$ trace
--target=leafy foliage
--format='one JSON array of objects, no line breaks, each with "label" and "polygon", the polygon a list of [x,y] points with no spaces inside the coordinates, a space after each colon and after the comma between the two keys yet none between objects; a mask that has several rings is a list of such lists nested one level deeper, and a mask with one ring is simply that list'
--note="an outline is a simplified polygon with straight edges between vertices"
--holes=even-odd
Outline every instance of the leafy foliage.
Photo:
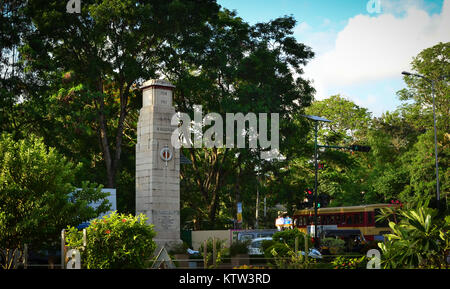
[{"label": "leafy foliage", "polygon": [[[216,266],[223,262],[223,258],[227,255],[231,253],[230,252],[224,245],[225,245],[225,241],[220,239],[209,238],[206,242],[206,261],[207,263],[209,268],[213,268],[214,265],[213,260],[213,253],[214,255],[213,249],[213,245],[215,242],[216,256]],[[202,243],[199,249],[199,251],[203,258],[205,258],[204,253],[205,253],[204,248],[204,243]]]},{"label": "leafy foliage", "polygon": [[240,254],[248,254],[248,247],[250,244],[250,240],[242,241],[237,240],[230,245],[230,256],[234,256]]},{"label": "leafy foliage", "polygon": [[25,243],[29,244],[31,248],[43,248],[55,241],[62,229],[68,225],[76,225],[95,217],[109,209],[109,203],[104,199],[97,208],[88,207],[88,203],[93,203],[105,198],[106,194],[101,192],[101,188],[88,182],[82,183],[81,190],[75,190],[74,176],[81,167],[70,162],[53,148],[47,148],[41,139],[34,136],[15,142],[10,135],[3,133],[0,138],[0,225],[3,229],[0,238],[0,248],[7,249],[22,248]]},{"label": "leafy foliage", "polygon": [[[297,237],[298,241],[299,250],[304,249],[305,245],[305,234],[301,231],[295,228],[293,229],[280,231],[275,233],[272,237],[272,239],[276,242],[282,243],[286,243],[290,248],[294,248],[295,246],[295,240]],[[311,248],[312,242],[311,244],[311,240],[308,236],[306,239],[308,242],[308,247]]]},{"label": "leafy foliage", "polygon": [[[272,240],[267,241],[263,241],[262,246],[264,253],[265,257],[270,259],[274,257],[274,252],[276,252],[276,256],[280,258],[294,258],[293,261],[297,260],[295,256],[292,255],[295,249],[295,240],[297,237],[298,243],[298,250],[300,251],[305,250],[305,234],[299,230],[295,228],[295,229],[286,230],[277,232],[272,236]],[[312,248],[312,242],[310,237],[306,237],[308,244],[308,248]]]},{"label": "leafy foliage", "polygon": [[283,244],[277,243],[280,245],[271,248],[270,253],[272,256],[277,269],[309,269],[317,261],[312,258],[308,258],[304,255],[300,251],[296,252],[285,243]]},{"label": "leafy foliage", "polygon": [[[450,248],[450,242],[448,232],[450,225],[448,216],[443,220],[437,217],[437,211],[424,205],[413,209],[402,209],[395,211],[401,220],[398,223],[388,222],[393,233],[385,235],[387,239],[385,243],[379,243],[378,245],[382,251],[382,266],[386,268],[441,268],[446,262],[446,258]],[[380,218],[386,218],[394,213],[392,209],[383,209],[383,216]]]},{"label": "leafy foliage", "polygon": [[352,258],[343,256],[339,256],[334,259],[331,263],[332,264],[334,269],[365,269],[367,264],[367,260],[366,256],[364,256],[357,258]]},{"label": "leafy foliage", "polygon": [[[160,1],[123,0],[85,0],[80,14],[65,14],[66,1],[2,1],[0,41],[0,130],[11,132],[16,140],[32,134],[42,137],[47,146],[54,147],[71,162],[83,164],[83,169],[75,171],[74,182],[80,184],[85,180],[117,188],[119,211],[135,212],[135,151],[137,118],[141,104],[140,82],[152,78],[166,78],[176,85],[174,103],[177,111],[193,114],[193,104],[202,105],[205,113],[280,113],[280,152],[285,159],[268,161],[259,159],[260,150],[220,148],[183,149],[182,153],[192,161],[192,166],[181,166],[181,219],[183,227],[196,229],[231,228],[238,201],[243,204],[243,227],[255,227],[256,189],[266,199],[269,215],[259,219],[259,226],[273,227],[274,207],[280,203],[291,213],[304,199],[303,190],[314,187],[314,168],[311,162],[314,150],[312,125],[301,115],[314,114],[328,118],[334,122],[319,125],[319,140],[321,144],[347,146],[354,144],[369,145],[372,149],[367,153],[328,149],[319,152],[319,161],[325,168],[319,171],[319,192],[331,196],[331,206],[383,203],[393,198],[412,203],[434,197],[436,188],[434,170],[432,92],[430,83],[421,78],[405,76],[406,88],[397,93],[404,104],[395,111],[374,118],[366,108],[359,106],[342,95],[334,95],[324,100],[314,100],[314,88],[311,82],[302,77],[303,69],[314,56],[313,49],[294,39],[295,18],[287,16],[251,25],[234,12],[222,8],[213,0]],[[437,136],[441,191],[444,200],[449,191],[449,82],[441,77],[450,74],[448,43],[439,43],[420,52],[411,62],[412,70],[434,81],[436,95]]]},{"label": "leafy foliage", "polygon": [[328,238],[324,238],[320,240],[321,247],[322,246],[328,247],[328,248],[332,254],[339,254],[344,252],[345,246],[345,241],[341,239],[332,237]]},{"label": "leafy foliage", "polygon": [[86,246],[83,248],[83,233],[74,227],[69,227],[66,236],[66,243],[68,247],[80,249],[81,254],[82,266],[88,269],[145,269],[149,267],[152,255],[157,246],[153,239],[156,234],[152,226],[146,223],[147,218],[142,214],[138,216],[120,214],[113,212],[109,216],[105,216],[101,219],[94,219],[86,230],[87,231]]}]

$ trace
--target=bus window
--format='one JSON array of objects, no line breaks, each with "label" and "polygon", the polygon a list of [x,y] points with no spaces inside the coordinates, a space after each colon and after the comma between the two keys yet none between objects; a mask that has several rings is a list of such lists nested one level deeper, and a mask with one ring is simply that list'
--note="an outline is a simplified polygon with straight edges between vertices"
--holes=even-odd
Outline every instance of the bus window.
[{"label": "bus window", "polygon": [[373,212],[367,212],[367,223],[368,225],[372,225],[373,223]]},{"label": "bus window", "polygon": [[355,214],[354,217],[354,223],[356,224],[360,224],[359,215],[360,214]]},{"label": "bus window", "polygon": [[352,221],[352,217],[354,216],[350,215],[347,215],[346,222],[348,224],[352,224],[353,222]]},{"label": "bus window", "polygon": [[360,213],[359,214],[359,224],[364,224],[364,216],[362,212]]},{"label": "bus window", "polygon": [[335,225],[336,224],[335,221],[335,217],[336,216],[332,215],[330,217],[330,223],[331,225]]}]

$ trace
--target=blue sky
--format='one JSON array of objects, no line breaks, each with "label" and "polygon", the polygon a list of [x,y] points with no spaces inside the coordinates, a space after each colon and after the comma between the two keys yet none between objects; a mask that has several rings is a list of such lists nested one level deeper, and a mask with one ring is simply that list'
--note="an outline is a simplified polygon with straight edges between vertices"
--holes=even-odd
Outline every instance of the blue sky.
[{"label": "blue sky", "polygon": [[400,103],[395,92],[405,87],[401,74],[402,70],[411,70],[410,62],[420,51],[437,43],[450,41],[450,0],[369,0],[373,2],[379,1],[379,12],[367,8],[368,0],[217,0],[220,5],[231,10],[236,10],[239,16],[251,24],[268,21],[284,15],[293,15],[298,22],[293,34],[298,41],[310,46],[317,55],[305,68],[305,78],[312,80],[317,91],[315,99],[323,99],[338,93],[371,111],[375,117],[386,111],[393,111]]}]

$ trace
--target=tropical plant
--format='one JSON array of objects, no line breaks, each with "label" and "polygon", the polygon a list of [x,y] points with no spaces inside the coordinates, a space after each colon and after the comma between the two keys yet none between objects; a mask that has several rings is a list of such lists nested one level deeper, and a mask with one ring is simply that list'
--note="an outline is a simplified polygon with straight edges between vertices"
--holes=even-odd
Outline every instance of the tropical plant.
[{"label": "tropical plant", "polygon": [[[229,252],[228,248],[225,248],[224,244],[225,244],[224,240],[209,238],[206,242],[206,261],[209,266],[207,267],[212,268],[214,267],[213,262],[213,254],[215,253],[216,254],[215,259],[216,266],[220,264],[224,261],[223,259],[227,254],[228,256]],[[204,252],[204,244],[202,244],[199,249],[200,253],[205,259]],[[213,245],[215,242],[215,251],[214,253],[214,249]]]},{"label": "tropical plant", "polygon": [[365,268],[367,263],[367,259],[366,256],[362,256],[358,258],[351,258],[343,256],[338,256],[330,263],[332,264],[334,269],[361,269]]},{"label": "tropical plant", "polygon": [[139,216],[120,214],[114,212],[109,215],[105,216],[101,219],[95,219],[87,228],[86,247],[83,246],[83,233],[76,228],[70,226],[66,235],[66,245],[72,248],[79,249],[81,253],[82,267],[89,269],[146,269],[150,264],[152,255],[157,246],[153,240],[156,234],[152,225],[146,224],[147,217],[141,213]]},{"label": "tropical plant", "polygon": [[271,247],[270,252],[273,258],[276,268],[281,269],[306,269],[310,268],[312,264],[316,263],[316,260],[312,258],[308,258],[304,255],[302,251],[296,251],[292,249],[285,243],[278,246]]},{"label": "tropical plant", "polygon": [[[385,235],[387,241],[378,244],[383,253],[381,263],[384,268],[440,268],[446,264],[446,258],[450,250],[448,230],[450,226],[450,219],[448,216],[443,220],[437,217],[437,210],[428,208],[426,203],[415,208],[407,209],[399,209],[396,212],[400,219],[399,223],[389,222],[392,233]],[[379,219],[388,217],[393,214],[392,208],[382,209],[382,215]]]}]

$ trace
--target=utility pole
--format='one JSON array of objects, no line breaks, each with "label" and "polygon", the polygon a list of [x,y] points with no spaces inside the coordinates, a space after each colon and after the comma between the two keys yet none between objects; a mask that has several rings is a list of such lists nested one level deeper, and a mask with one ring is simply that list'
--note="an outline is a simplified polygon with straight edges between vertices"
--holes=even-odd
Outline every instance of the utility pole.
[{"label": "utility pole", "polygon": [[257,178],[257,185],[256,189],[257,193],[256,200],[256,206],[255,219],[256,217],[255,224],[255,229],[258,229],[259,223],[258,225],[259,209],[259,185],[258,176]]},{"label": "utility pole", "polygon": [[[303,116],[314,121],[314,131],[315,135],[314,140],[314,155],[315,177],[314,199],[314,239],[317,239],[317,226],[318,224],[317,219],[317,214],[318,206],[317,208],[318,196],[317,192],[318,182],[318,165],[317,161],[318,157],[317,153],[318,143],[317,145],[318,125],[318,121],[327,122],[331,122],[333,121],[318,116],[308,115],[301,115]],[[315,246],[317,246],[317,242],[315,242]]]},{"label": "utility pole", "polygon": [[[431,79],[419,74],[410,73],[410,72],[403,71],[402,74],[408,76],[413,76],[422,78],[431,84],[432,91],[433,111],[434,136],[435,150],[435,164],[436,170],[435,168],[436,174],[436,199],[438,207],[439,207],[440,196],[439,175],[438,157],[437,138],[436,118],[435,107],[435,80]],[[439,77],[438,81],[446,78],[450,76],[449,75],[445,75],[440,77]]]},{"label": "utility pole", "polygon": [[314,158],[315,174],[315,178],[314,197],[314,237],[316,240],[317,236],[317,224],[318,226],[317,217],[317,213],[318,209],[317,204],[318,197],[317,196],[318,176],[318,170],[317,157],[318,159],[317,152],[317,144],[318,124],[316,120],[314,123],[315,138],[314,147]]}]

